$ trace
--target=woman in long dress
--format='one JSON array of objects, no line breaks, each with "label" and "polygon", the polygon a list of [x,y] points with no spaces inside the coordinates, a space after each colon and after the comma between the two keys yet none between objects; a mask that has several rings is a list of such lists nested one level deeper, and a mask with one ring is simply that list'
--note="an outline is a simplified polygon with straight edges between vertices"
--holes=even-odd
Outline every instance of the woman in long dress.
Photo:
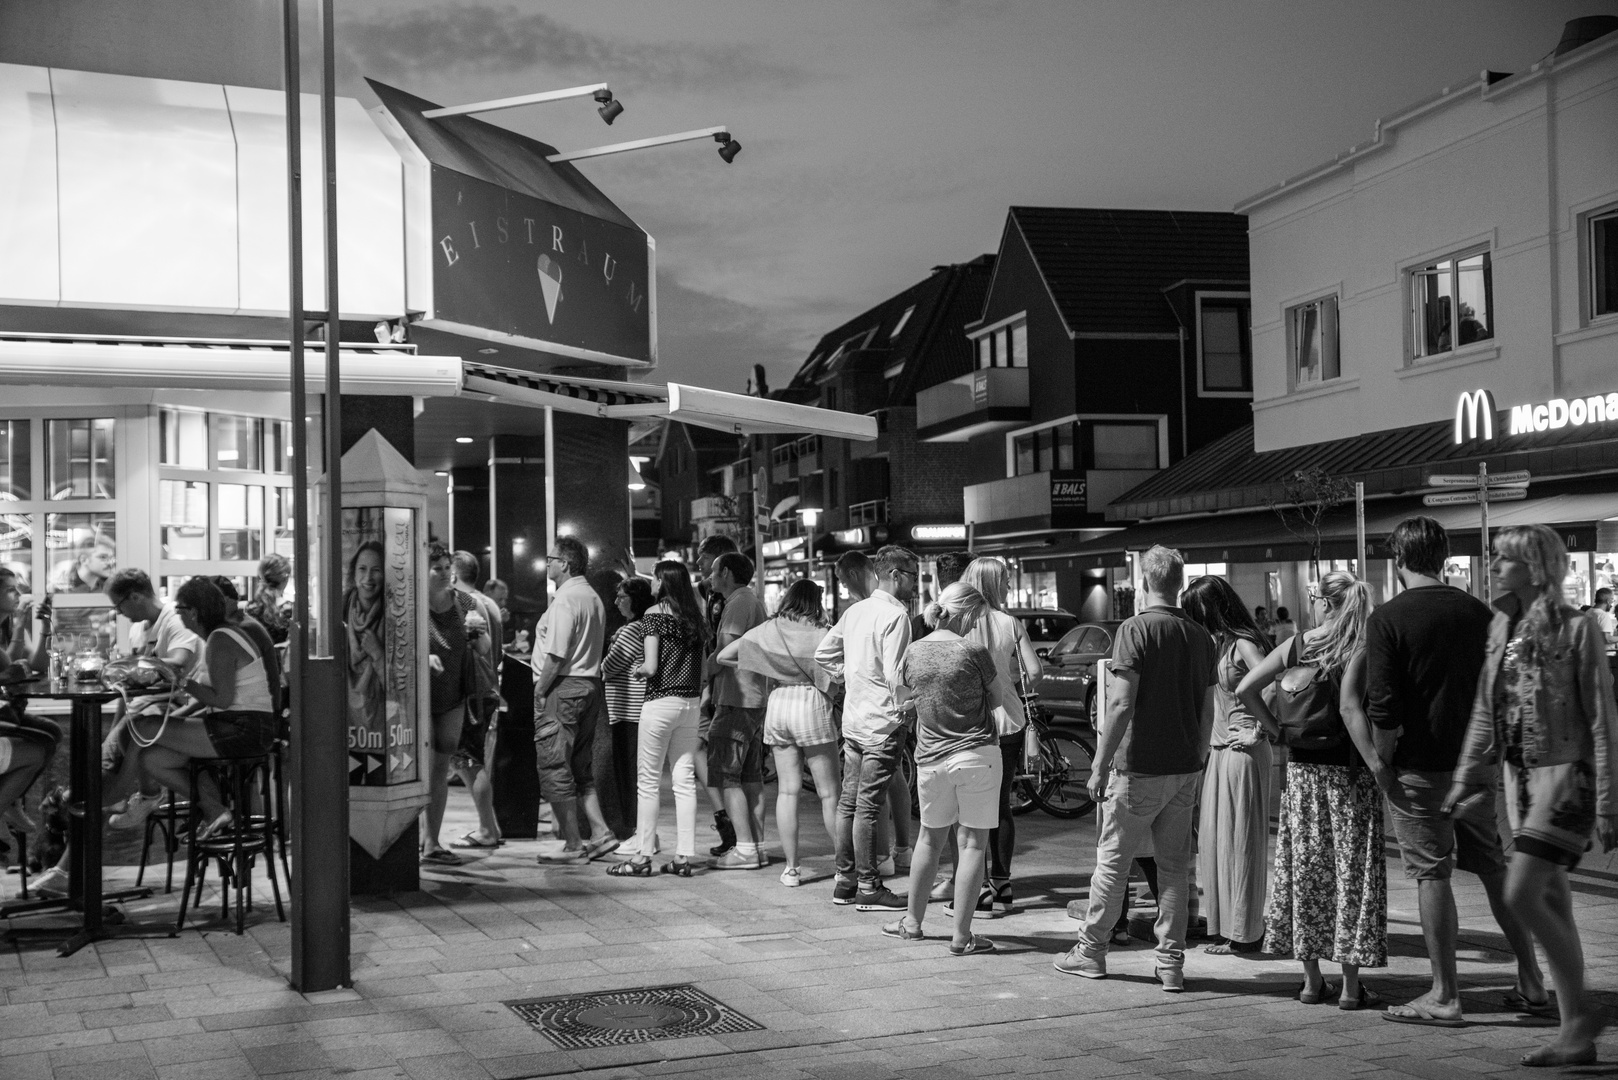
[{"label": "woman in long dress", "polygon": [[1504,767],[1507,808],[1514,841],[1507,872],[1506,902],[1544,948],[1557,993],[1561,1024],[1556,1041],[1521,1057],[1524,1067],[1557,1067],[1595,1063],[1595,1039],[1607,1022],[1602,1010],[1586,993],[1582,947],[1574,918],[1568,870],[1578,864],[1596,834],[1605,853],[1618,841],[1618,801],[1611,761],[1618,742],[1618,715],[1602,630],[1592,617],[1565,604],[1563,590],[1569,559],[1560,536],[1544,525],[1503,528],[1495,537],[1492,570],[1500,593],[1470,724],[1445,809],[1470,799],[1491,797],[1496,759]]},{"label": "woman in long dress", "polygon": [[[1350,1010],[1379,1005],[1382,999],[1360,981],[1361,968],[1387,966],[1387,902],[1381,793],[1363,760],[1375,752],[1363,706],[1365,682],[1365,623],[1371,607],[1368,587],[1351,573],[1333,570],[1310,591],[1315,627],[1282,642],[1238,684],[1236,694],[1265,728],[1279,726],[1262,690],[1291,669],[1314,667],[1312,680],[1295,670],[1281,683],[1280,694],[1311,703],[1309,711],[1322,713],[1328,733],[1304,741],[1279,724],[1290,750],[1274,864],[1274,880],[1266,916],[1265,952],[1293,955],[1303,966],[1305,979],[1297,998],[1307,1005],[1337,999],[1340,1009]],[[1319,966],[1323,959],[1341,964],[1343,982],[1327,983]],[[1290,720],[1298,710],[1279,706]],[[1288,694],[1296,678],[1300,682],[1295,695]]]},{"label": "woman in long dress", "polygon": [[1219,954],[1257,951],[1262,942],[1268,879],[1268,816],[1273,774],[1271,744],[1280,736],[1277,728],[1264,726],[1234,693],[1246,673],[1261,664],[1270,646],[1238,594],[1224,579],[1206,575],[1191,582],[1181,598],[1184,611],[1213,635],[1217,651],[1216,711],[1202,787],[1198,839],[1198,875],[1204,891],[1203,908],[1210,936],[1216,939],[1204,951]]}]

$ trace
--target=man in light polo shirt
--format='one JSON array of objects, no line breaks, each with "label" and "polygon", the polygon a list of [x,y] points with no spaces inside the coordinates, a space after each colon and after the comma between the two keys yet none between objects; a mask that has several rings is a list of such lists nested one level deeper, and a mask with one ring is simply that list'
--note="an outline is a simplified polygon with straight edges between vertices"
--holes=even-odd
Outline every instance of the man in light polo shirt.
[{"label": "man in light polo shirt", "polygon": [[[616,849],[619,843],[604,819],[595,789],[592,763],[596,731],[605,720],[605,704],[601,669],[606,621],[604,605],[586,578],[588,551],[577,538],[558,537],[547,557],[547,575],[557,588],[537,627],[531,664],[535,672],[535,749],[541,796],[550,802],[564,845],[560,853],[539,855],[540,862],[573,862],[593,860]],[[580,833],[578,811],[581,801],[590,825],[592,841],[586,846]]]}]

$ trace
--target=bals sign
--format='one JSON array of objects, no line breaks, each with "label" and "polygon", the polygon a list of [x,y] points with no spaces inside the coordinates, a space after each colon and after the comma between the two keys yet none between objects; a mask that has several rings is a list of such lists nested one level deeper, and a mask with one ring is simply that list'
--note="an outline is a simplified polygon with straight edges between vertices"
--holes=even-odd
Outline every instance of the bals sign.
[{"label": "bals sign", "polygon": [[487,332],[528,340],[536,346],[579,359],[610,363],[653,362],[649,240],[643,232],[436,166],[432,167],[434,323],[487,336]]}]

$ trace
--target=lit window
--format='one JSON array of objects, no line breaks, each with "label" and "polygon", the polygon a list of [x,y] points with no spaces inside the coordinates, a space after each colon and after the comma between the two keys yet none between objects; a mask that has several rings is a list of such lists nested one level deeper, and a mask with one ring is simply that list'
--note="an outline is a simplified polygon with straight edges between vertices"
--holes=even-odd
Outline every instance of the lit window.
[{"label": "lit window", "polygon": [[235,484],[220,484],[218,490],[218,507],[217,558],[226,561],[256,561],[262,558],[264,493],[263,487]]},{"label": "lit window", "polygon": [[160,486],[159,524],[162,558],[169,560],[205,560],[209,558],[207,533],[208,517],[209,483],[180,480],[161,480]]},{"label": "lit window", "polygon": [[30,499],[31,483],[31,473],[30,420],[0,420],[0,499],[7,501],[24,501]]},{"label": "lit window", "polygon": [[160,415],[161,446],[160,463],[185,468],[208,469],[206,414],[164,408]]},{"label": "lit window", "polygon": [[47,422],[47,488],[50,499],[110,499],[115,497],[115,421],[111,419],[53,420]]},{"label": "lit window", "polygon": [[1436,356],[1473,343],[1493,338],[1495,331],[1492,306],[1492,265],[1488,251],[1476,251],[1447,257],[1411,270],[1412,357],[1416,359]]},{"label": "lit window", "polygon": [[1618,314],[1618,209],[1590,218],[1591,286],[1591,315],[1595,317]]},{"label": "lit window", "polygon": [[1287,309],[1287,330],[1289,359],[1293,389],[1338,378],[1340,374],[1337,297],[1328,297]]},{"label": "lit window", "polygon": [[107,581],[117,569],[116,516],[111,513],[65,513],[46,515],[46,554],[49,565],[48,590],[53,593],[93,594],[102,592]]},{"label": "lit window", "polygon": [[1204,299],[1198,304],[1200,321],[1198,343],[1201,372],[1201,391],[1206,394],[1234,393],[1243,394],[1252,392],[1252,367],[1249,304],[1245,301],[1230,299]]},{"label": "lit window", "polygon": [[216,469],[258,471],[262,468],[261,461],[263,442],[263,422],[260,418],[225,414],[208,414],[212,431]]}]

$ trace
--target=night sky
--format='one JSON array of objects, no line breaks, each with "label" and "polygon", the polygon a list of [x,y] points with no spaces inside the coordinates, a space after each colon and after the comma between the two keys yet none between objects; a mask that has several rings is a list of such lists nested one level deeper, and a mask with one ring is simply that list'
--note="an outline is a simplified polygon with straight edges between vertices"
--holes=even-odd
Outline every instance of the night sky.
[{"label": "night sky", "polygon": [[584,172],[658,240],[661,367],[655,377],[741,390],[754,361],[782,383],[821,334],[943,264],[995,250],[1009,204],[1219,210],[1370,137],[1376,119],[1488,69],[1518,71],[1552,52],[1569,17],[1618,13],[1618,0],[1274,0],[1055,0],[1039,2],[671,0],[502,4],[440,0],[341,0],[341,91],[373,103],[360,73],[449,104],[608,80],[628,110],[608,129],[585,99],[493,114],[486,118],[567,150],[725,123],[746,147],[733,166],[723,165],[709,141],[580,163]]}]

